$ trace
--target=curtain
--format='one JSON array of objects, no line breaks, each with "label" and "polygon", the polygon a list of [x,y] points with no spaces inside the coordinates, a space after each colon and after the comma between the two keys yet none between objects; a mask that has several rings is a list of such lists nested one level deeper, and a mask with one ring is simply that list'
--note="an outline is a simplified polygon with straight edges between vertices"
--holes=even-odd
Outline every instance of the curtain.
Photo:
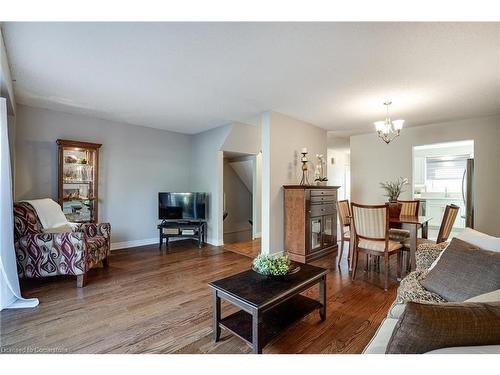
[{"label": "curtain", "polygon": [[0,310],[7,308],[28,308],[38,306],[38,299],[24,299],[21,295],[17,270],[14,246],[13,215],[13,206],[11,172],[8,133],[7,115],[6,98],[0,98],[0,201]]}]

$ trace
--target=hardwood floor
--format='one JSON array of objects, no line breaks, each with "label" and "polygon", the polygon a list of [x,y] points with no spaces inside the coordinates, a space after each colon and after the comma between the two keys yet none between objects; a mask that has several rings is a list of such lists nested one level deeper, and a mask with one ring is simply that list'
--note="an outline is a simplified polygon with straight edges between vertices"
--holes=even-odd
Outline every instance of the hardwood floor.
[{"label": "hardwood floor", "polygon": [[261,249],[261,239],[259,238],[253,240],[237,242],[235,243],[224,244],[224,249],[230,251],[243,255],[254,258],[260,253]]},{"label": "hardwood floor", "polygon": [[[74,277],[58,277],[22,281],[23,296],[40,298],[40,305],[34,309],[5,310],[0,313],[1,352],[24,353],[29,347],[38,352],[81,353],[248,353],[251,349],[238,338],[223,330],[221,342],[214,344],[211,335],[211,295],[207,282],[248,269],[252,259],[211,245],[198,249],[191,241],[173,242],[169,252],[160,253],[156,245],[113,251],[108,269],[99,268],[90,270],[87,287],[76,289]],[[393,271],[389,292],[381,290],[382,279],[378,273],[364,273],[362,259],[359,265],[359,278],[354,282],[349,278],[345,257],[341,269],[336,267],[336,258],[330,255],[313,263],[330,269],[327,279],[327,319],[322,323],[316,311],[290,327],[263,349],[265,353],[360,353],[375,332],[394,299],[397,285]],[[223,302],[222,309],[223,315],[235,311],[234,307]],[[318,287],[305,292],[309,296],[318,298]]]}]

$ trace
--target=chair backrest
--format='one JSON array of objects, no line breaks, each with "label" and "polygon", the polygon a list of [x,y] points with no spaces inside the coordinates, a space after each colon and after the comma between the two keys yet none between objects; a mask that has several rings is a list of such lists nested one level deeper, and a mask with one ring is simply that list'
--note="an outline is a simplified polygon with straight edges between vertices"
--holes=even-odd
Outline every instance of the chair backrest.
[{"label": "chair backrest", "polygon": [[337,206],[340,223],[342,226],[346,226],[350,225],[350,219],[351,213],[348,200],[342,200],[337,202]]},{"label": "chair backrest", "polygon": [[24,202],[15,202],[13,206],[14,222],[14,237],[16,241],[20,238],[28,234],[34,234],[42,232],[42,226],[34,208],[28,203]]},{"label": "chair backrest", "polygon": [[402,204],[401,208],[401,212],[400,215],[405,216],[416,216],[418,215],[420,202],[419,200],[412,200],[408,201],[398,200],[397,202]]},{"label": "chair backrest", "polygon": [[354,228],[354,231],[357,237],[373,240],[388,240],[389,220],[389,214],[388,212],[389,208],[388,204],[382,205],[364,205],[353,203],[351,204]]},{"label": "chair backrest", "polygon": [[458,214],[460,207],[456,205],[452,204],[446,206],[436,242],[439,243],[447,241],[451,233],[452,228]]}]

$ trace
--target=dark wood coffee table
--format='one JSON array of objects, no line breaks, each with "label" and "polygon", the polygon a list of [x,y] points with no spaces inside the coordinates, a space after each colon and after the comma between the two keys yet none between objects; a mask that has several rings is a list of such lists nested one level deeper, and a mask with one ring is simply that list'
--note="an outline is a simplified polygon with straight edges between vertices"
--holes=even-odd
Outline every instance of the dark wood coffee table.
[{"label": "dark wood coffee table", "polygon": [[[325,269],[305,264],[300,264],[301,269],[294,274],[278,278],[260,275],[252,269],[208,284],[213,290],[213,316],[214,338],[216,342],[220,339],[221,326],[227,329],[251,345],[254,353],[262,353],[262,348],[282,330],[294,322],[308,314],[315,309],[319,309],[321,321],[325,321],[326,311],[326,275],[328,271]],[[221,319],[221,298],[239,307],[242,310]],[[304,291],[318,283],[320,288],[319,302],[299,294]]]}]

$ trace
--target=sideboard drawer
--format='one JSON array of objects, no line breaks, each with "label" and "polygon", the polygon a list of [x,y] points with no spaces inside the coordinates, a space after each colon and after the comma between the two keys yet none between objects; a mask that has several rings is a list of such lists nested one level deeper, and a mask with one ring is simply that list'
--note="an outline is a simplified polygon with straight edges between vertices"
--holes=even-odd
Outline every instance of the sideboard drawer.
[{"label": "sideboard drawer", "polygon": [[335,189],[327,189],[323,190],[317,189],[311,189],[310,191],[311,197],[314,196],[331,196],[335,197],[337,192],[336,191]]},{"label": "sideboard drawer", "polygon": [[335,196],[333,195],[323,195],[319,196],[311,196],[310,199],[311,203],[315,204],[318,203],[324,203],[322,202],[329,203],[335,203]]},{"label": "sideboard drawer", "polygon": [[335,205],[333,203],[331,204],[323,204],[311,205],[310,208],[310,216],[313,217],[327,215],[336,213]]}]

